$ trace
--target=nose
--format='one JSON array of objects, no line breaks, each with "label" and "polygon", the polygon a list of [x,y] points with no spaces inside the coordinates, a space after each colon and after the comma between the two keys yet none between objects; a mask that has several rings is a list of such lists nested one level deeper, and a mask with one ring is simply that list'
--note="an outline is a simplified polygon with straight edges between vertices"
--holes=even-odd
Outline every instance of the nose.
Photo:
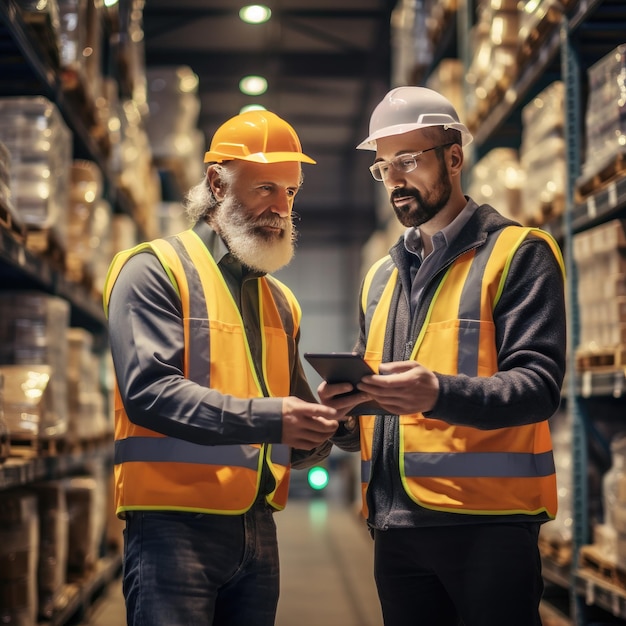
[{"label": "nose", "polygon": [[394,167],[389,167],[383,176],[383,183],[387,189],[395,189],[403,186],[404,182],[404,173],[400,171]]},{"label": "nose", "polygon": [[273,212],[281,217],[287,217],[292,213],[293,202],[294,198],[287,192],[281,192],[277,194],[276,201],[272,208],[272,212]]}]

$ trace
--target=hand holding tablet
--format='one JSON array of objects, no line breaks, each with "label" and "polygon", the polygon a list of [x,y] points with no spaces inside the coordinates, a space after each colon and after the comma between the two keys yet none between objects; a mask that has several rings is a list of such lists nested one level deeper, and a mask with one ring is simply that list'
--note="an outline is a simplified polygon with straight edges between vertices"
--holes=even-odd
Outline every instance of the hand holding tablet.
[{"label": "hand holding tablet", "polygon": [[[330,353],[305,353],[304,357],[324,380],[330,384],[349,382],[356,389],[346,395],[358,393],[356,386],[364,376],[371,375],[376,373],[359,354],[348,352],[332,352]],[[358,405],[350,411],[348,415],[379,414],[384,413],[380,406],[374,402],[367,402]]]}]

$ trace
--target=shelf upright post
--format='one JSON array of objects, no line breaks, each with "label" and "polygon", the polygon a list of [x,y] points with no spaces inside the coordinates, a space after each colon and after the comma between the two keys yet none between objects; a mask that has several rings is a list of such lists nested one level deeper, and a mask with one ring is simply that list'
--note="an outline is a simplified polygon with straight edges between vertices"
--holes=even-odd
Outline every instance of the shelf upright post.
[{"label": "shelf upright post", "polygon": [[[457,26],[457,43],[458,57],[461,59],[463,67],[463,76],[466,77],[471,64],[472,59],[471,54],[471,34],[473,26],[475,22],[475,0],[461,0],[458,4],[456,16]],[[462,175],[463,183],[465,187],[468,185],[471,168],[474,164],[475,158],[475,144],[473,143],[469,146],[464,148],[464,157],[466,165],[463,170]],[[469,86],[466,78],[463,78],[463,92],[464,110],[466,113],[469,109]],[[462,122],[467,123],[467,120],[461,120]]]},{"label": "shelf upright post", "polygon": [[572,424],[572,444],[573,528],[572,565],[570,587],[570,612],[574,626],[583,626],[587,625],[584,601],[575,593],[575,573],[580,547],[588,542],[588,481],[587,470],[588,460],[586,426],[586,419],[581,400],[577,392],[575,351],[579,343],[580,331],[579,327],[578,286],[577,269],[573,259],[573,243],[574,187],[580,172],[580,135],[582,127],[580,105],[580,65],[577,48],[573,41],[568,18],[564,15],[560,24],[561,69],[565,92],[564,111],[564,127],[566,150],[566,181],[565,210],[563,216],[563,241],[566,272],[566,291],[568,318],[567,371],[566,400]]}]

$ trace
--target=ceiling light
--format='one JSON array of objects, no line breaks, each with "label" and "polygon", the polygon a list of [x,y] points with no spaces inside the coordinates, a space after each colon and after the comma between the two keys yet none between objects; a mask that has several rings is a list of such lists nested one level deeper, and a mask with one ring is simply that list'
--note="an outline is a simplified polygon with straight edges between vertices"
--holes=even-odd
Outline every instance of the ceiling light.
[{"label": "ceiling light", "polygon": [[267,108],[262,105],[258,104],[251,104],[244,106],[240,109],[240,113],[244,113],[249,111],[262,110],[267,110],[265,109]]},{"label": "ceiling light", "polygon": [[271,11],[267,6],[261,5],[249,5],[240,9],[239,14],[242,21],[252,24],[260,24],[269,20],[271,16]]},{"label": "ceiling light", "polygon": [[268,87],[268,84],[266,79],[260,76],[250,75],[252,76],[247,76],[241,79],[239,83],[239,88],[242,93],[255,96],[260,95],[266,92]]},{"label": "ceiling light", "polygon": [[199,78],[188,66],[181,66],[176,71],[176,75],[178,79],[178,86],[181,92],[186,93],[194,93],[198,90]]}]

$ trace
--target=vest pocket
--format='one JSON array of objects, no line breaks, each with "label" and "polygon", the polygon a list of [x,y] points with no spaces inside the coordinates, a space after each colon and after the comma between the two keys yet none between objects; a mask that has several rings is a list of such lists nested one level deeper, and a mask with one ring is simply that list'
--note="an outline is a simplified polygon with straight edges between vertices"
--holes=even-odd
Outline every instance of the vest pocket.
[{"label": "vest pocket", "polygon": [[497,370],[496,356],[493,347],[495,340],[495,326],[492,321],[468,319],[451,319],[429,324],[417,354],[417,360],[426,364],[432,369],[440,373],[449,375],[464,374],[471,377],[476,376],[490,376]]}]

